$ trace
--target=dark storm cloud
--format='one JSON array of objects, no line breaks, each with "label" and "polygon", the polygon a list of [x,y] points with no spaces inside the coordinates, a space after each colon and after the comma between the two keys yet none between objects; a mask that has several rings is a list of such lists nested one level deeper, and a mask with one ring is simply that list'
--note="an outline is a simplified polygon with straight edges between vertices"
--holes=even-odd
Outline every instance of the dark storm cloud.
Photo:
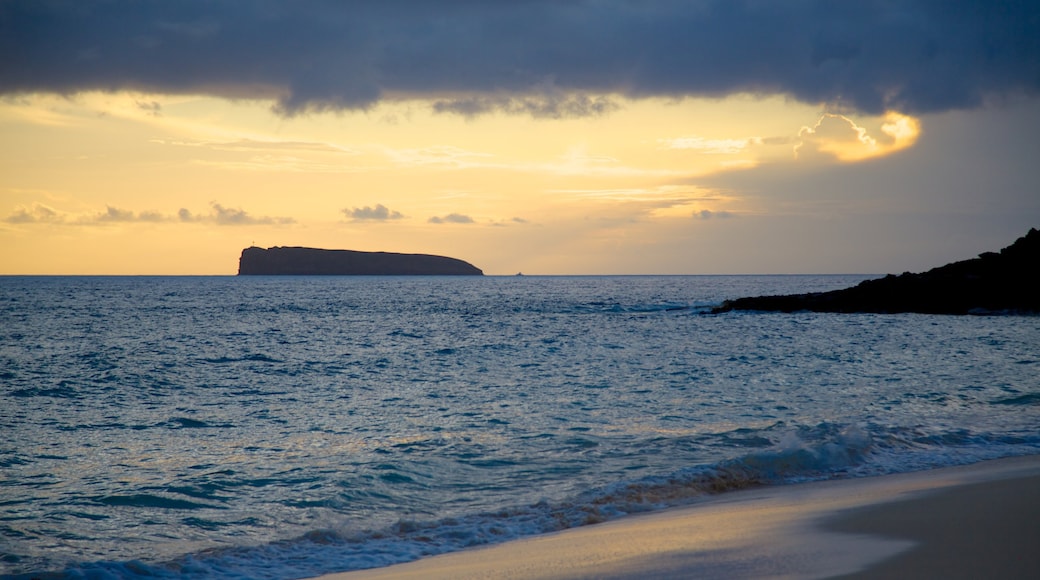
[{"label": "dark storm cloud", "polygon": [[433,99],[438,110],[469,115],[498,110],[553,117],[606,113],[615,105],[596,95],[653,96],[721,96],[737,92],[786,94],[803,101],[827,103],[874,113],[891,108],[912,114],[978,106],[991,97],[1040,93],[1040,4],[1034,0],[865,0],[861,1],[799,0],[548,1],[400,0],[361,2],[250,0],[200,1],[82,1],[7,0],[0,5],[0,93],[133,89],[172,93],[200,93],[224,97],[273,99],[282,114],[367,107],[384,98],[417,97]]},{"label": "dark storm cloud", "polygon": [[437,100],[431,105],[434,111],[440,113],[453,113],[468,117],[472,117],[492,112],[503,112],[511,114],[527,114],[536,118],[569,118],[599,116],[616,110],[620,107],[608,97],[591,97],[587,95],[564,95],[558,90],[552,90],[539,95],[516,98],[499,95],[493,96],[478,96],[446,100]]}]

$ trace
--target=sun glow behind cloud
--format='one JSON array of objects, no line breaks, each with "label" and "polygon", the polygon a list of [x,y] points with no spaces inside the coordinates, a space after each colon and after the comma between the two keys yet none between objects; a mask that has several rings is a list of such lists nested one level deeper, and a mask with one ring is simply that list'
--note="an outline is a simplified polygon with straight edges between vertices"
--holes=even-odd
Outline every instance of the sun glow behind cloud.
[{"label": "sun glow behind cloud", "polygon": [[836,114],[825,114],[811,127],[803,127],[799,133],[800,142],[795,148],[795,155],[802,159],[811,159],[821,154],[829,155],[841,161],[849,162],[884,156],[912,146],[920,133],[920,121],[914,118],[894,112],[887,112],[882,118],[869,120],[870,126],[861,126],[847,116]]},{"label": "sun glow behind cloud", "polygon": [[881,126],[881,131],[892,139],[892,146],[888,152],[896,151],[913,145],[920,133],[921,129],[919,120],[909,116],[894,112],[887,112],[883,118],[883,122]]}]

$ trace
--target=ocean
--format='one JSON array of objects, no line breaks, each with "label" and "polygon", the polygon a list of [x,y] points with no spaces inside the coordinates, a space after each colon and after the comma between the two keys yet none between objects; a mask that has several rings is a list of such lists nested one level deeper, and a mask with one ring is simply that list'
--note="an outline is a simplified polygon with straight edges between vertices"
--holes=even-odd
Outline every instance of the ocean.
[{"label": "ocean", "polygon": [[897,473],[1040,452],[1040,317],[706,312],[724,299],[742,296],[829,290],[853,285],[869,276],[491,276],[483,277],[0,277],[0,576],[7,578],[295,578],[378,566],[698,502],[711,495],[748,487]]}]

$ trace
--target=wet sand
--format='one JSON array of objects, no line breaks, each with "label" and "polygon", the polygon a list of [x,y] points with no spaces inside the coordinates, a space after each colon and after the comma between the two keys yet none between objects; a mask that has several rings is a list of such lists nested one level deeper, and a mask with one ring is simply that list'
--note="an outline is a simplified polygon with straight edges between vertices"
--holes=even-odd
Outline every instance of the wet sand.
[{"label": "wet sand", "polygon": [[663,578],[1040,578],[1040,456],[1030,456],[906,474],[760,488],[715,496],[695,505],[491,546],[436,556],[396,566],[324,576],[323,580],[399,579],[556,579],[599,578],[617,580]]},{"label": "wet sand", "polygon": [[939,491],[920,498],[861,509],[831,522],[826,528],[833,531],[913,539],[916,543],[914,547],[861,572],[842,577],[851,579],[940,578],[1040,578],[1040,475],[960,486]]}]

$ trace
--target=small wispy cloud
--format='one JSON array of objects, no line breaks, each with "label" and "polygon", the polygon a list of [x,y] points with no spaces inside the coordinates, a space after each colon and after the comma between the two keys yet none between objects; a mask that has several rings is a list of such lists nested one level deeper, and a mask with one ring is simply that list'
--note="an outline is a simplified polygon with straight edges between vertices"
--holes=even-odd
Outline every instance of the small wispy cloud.
[{"label": "small wispy cloud", "polygon": [[513,217],[508,219],[502,220],[496,220],[490,223],[491,226],[496,227],[523,226],[526,225],[531,224],[530,220],[524,218],[518,217]]},{"label": "small wispy cloud", "polygon": [[445,216],[436,216],[429,218],[428,222],[435,224],[470,224],[475,223],[473,219],[467,215],[456,213],[452,213]]},{"label": "small wispy cloud", "polygon": [[363,151],[349,148],[326,142],[244,139],[221,141],[152,139],[151,143],[165,146],[189,148],[224,153],[229,155],[209,156],[192,160],[195,164],[228,170],[266,172],[349,173],[364,171],[365,167],[356,163],[356,158],[364,155]]},{"label": "small wispy cloud", "polygon": [[53,208],[42,204],[35,204],[29,207],[19,207],[11,214],[4,219],[5,222],[13,224],[56,223],[64,222],[64,216]]},{"label": "small wispy cloud", "polygon": [[724,219],[734,217],[733,213],[726,211],[714,211],[705,209],[694,213],[693,215],[698,219],[704,220],[717,219]]},{"label": "small wispy cloud", "polygon": [[135,101],[136,106],[142,111],[151,116],[158,117],[162,116],[162,107],[160,103],[156,101]]},{"label": "small wispy cloud", "polygon": [[455,146],[442,145],[421,148],[405,149],[389,149],[385,151],[386,156],[396,163],[407,166],[441,166],[458,169],[489,166],[486,159],[492,157],[491,154],[466,150]]},{"label": "small wispy cloud", "polygon": [[708,154],[735,154],[743,151],[754,141],[750,139],[708,139],[697,136],[689,136],[669,139],[660,139],[659,143],[666,149],[686,150],[695,150]]},{"label": "small wispy cloud", "polygon": [[295,223],[294,219],[286,217],[254,216],[239,208],[229,208],[215,202],[211,204],[211,211],[207,213],[194,213],[183,207],[174,215],[153,211],[135,211],[106,204],[105,211],[88,214],[70,214],[42,204],[35,204],[30,207],[19,207],[2,221],[12,224],[55,224],[73,226],[146,223],[154,224],[165,223],[207,223],[221,225],[278,225]]},{"label": "small wispy cloud", "polygon": [[294,223],[294,219],[286,217],[258,216],[251,215],[241,208],[229,208],[213,201],[211,205],[212,211],[207,215],[194,215],[184,208],[178,211],[178,215],[181,221],[192,222],[211,222],[220,225],[236,226],[245,225],[284,225]]},{"label": "small wispy cloud", "polygon": [[244,139],[225,141],[183,140],[169,141],[155,138],[151,142],[162,145],[201,148],[221,151],[242,152],[276,152],[289,151],[302,152],[306,151],[353,155],[357,155],[361,152],[324,142]]},{"label": "small wispy cloud", "polygon": [[110,206],[106,206],[106,211],[85,220],[91,222],[103,223],[108,222],[112,223],[121,222],[155,222],[170,221],[172,218],[153,211],[147,211],[136,213],[132,211]]},{"label": "small wispy cloud", "polygon": [[383,221],[403,219],[405,217],[401,212],[391,210],[382,204],[378,204],[373,207],[368,206],[362,207],[357,207],[342,210],[347,217],[354,221]]}]

